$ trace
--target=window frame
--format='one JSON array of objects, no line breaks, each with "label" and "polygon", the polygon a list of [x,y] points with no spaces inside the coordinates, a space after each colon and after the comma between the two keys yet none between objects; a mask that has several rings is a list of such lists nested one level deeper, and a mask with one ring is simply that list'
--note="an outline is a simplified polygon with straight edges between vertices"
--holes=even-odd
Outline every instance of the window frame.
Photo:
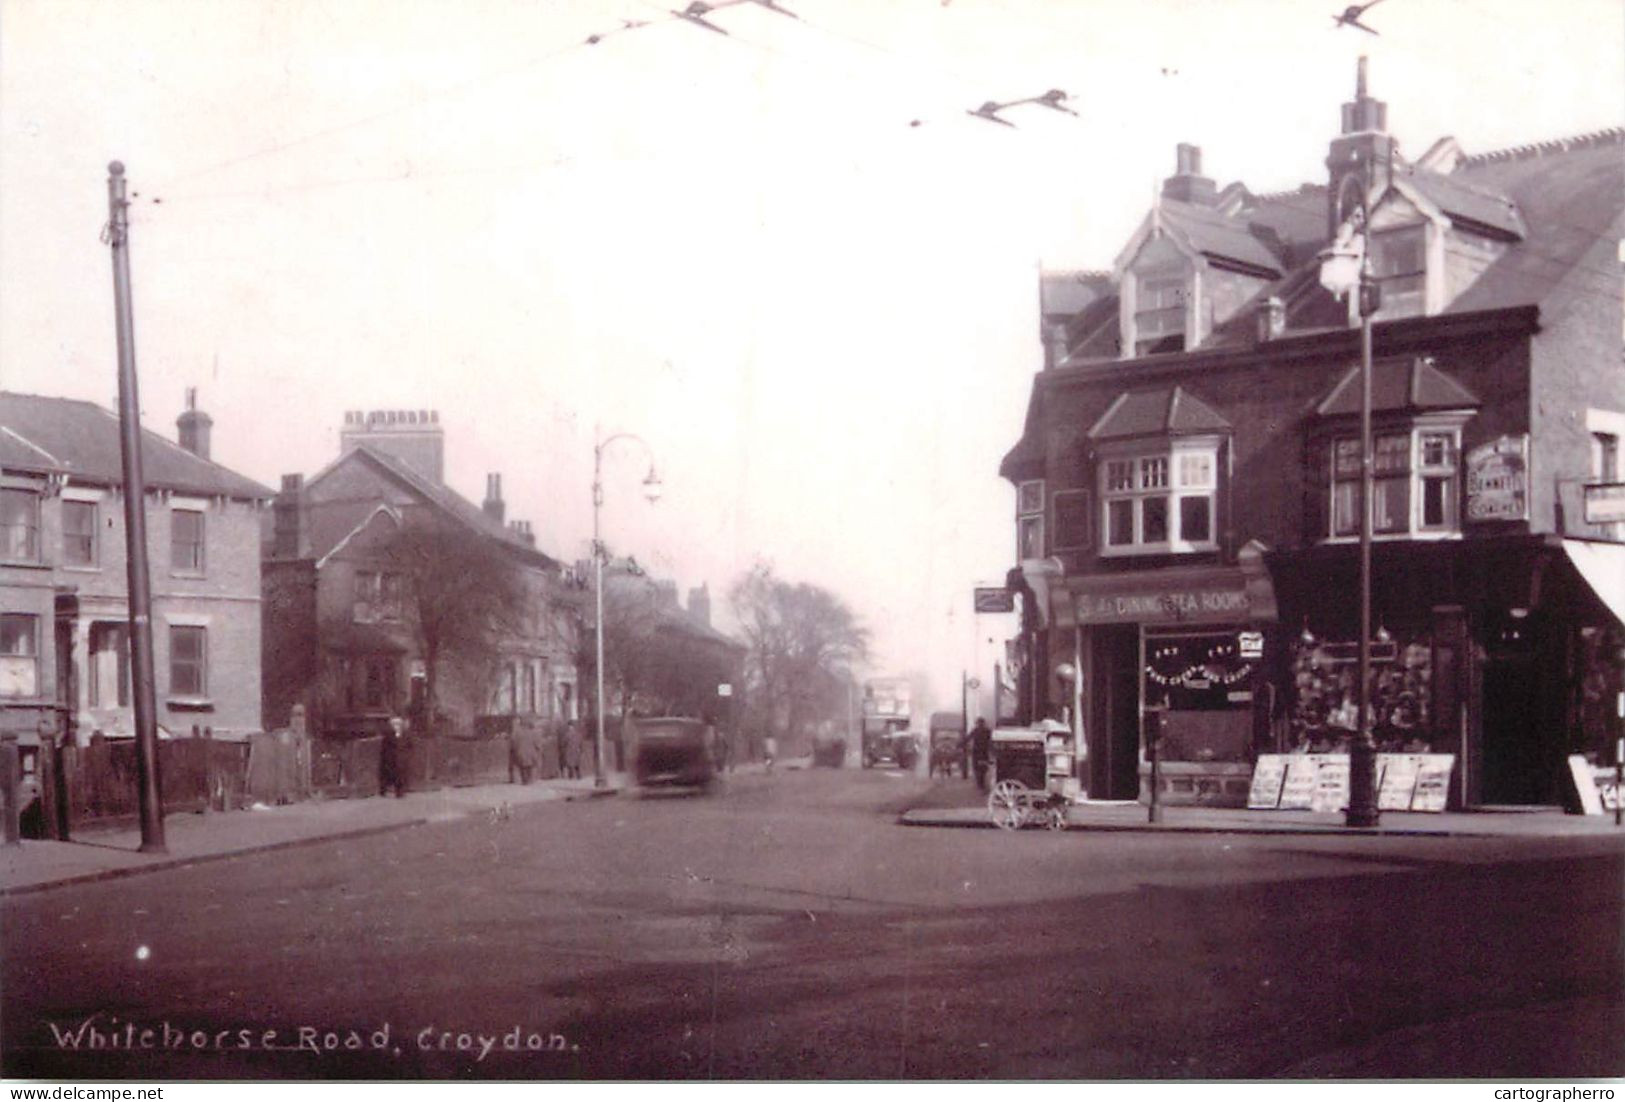
[{"label": "window frame", "polygon": [[[1179,351],[1187,346],[1190,326],[1188,313],[1191,296],[1191,278],[1187,272],[1151,271],[1136,274],[1134,311],[1133,315],[1135,356],[1151,355],[1151,346],[1179,337]],[[1177,327],[1168,327],[1159,322],[1177,316]],[[1163,300],[1170,290],[1175,301],[1171,304]],[[1148,327],[1147,322],[1158,321],[1156,325]],[[1153,299],[1156,305],[1147,305]]]},{"label": "window frame", "polygon": [[[1169,437],[1103,448],[1097,466],[1100,534],[1098,552],[1103,557],[1174,554],[1196,554],[1217,550],[1219,472],[1221,451],[1229,443],[1226,435],[1208,435],[1197,437]],[[1185,538],[1186,501],[1206,501],[1206,539]],[[1162,539],[1147,539],[1148,517],[1155,517]],[[1201,479],[1191,480],[1191,460],[1203,460]],[[1128,540],[1117,540],[1123,518],[1128,520]]]},{"label": "window frame", "polygon": [[[199,577],[206,575],[207,567],[207,532],[206,509],[188,506],[172,506],[170,510],[170,563],[171,573],[176,576]],[[197,526],[196,540],[181,541],[178,525],[182,516],[195,517]],[[195,554],[190,557],[196,564],[178,562],[178,554],[183,546],[195,546]]]},{"label": "window frame", "polygon": [[[209,657],[208,630],[206,626],[194,624],[173,624],[169,624],[169,697],[184,699],[202,699],[208,696],[208,675]],[[183,668],[183,661],[187,666],[196,665],[197,687],[191,690],[178,683],[177,672]],[[198,654],[195,659],[189,656],[183,660],[180,656],[177,641],[183,638],[195,638],[198,642]]]},{"label": "window frame", "polygon": [[[64,498],[61,503],[62,530],[61,563],[66,569],[93,570],[99,568],[100,541],[98,537],[100,518],[98,502],[73,498]],[[88,530],[83,532],[70,532],[69,517],[81,508],[88,511],[89,517]],[[83,541],[86,546],[86,557],[82,560],[73,558],[68,549],[78,541]]]},{"label": "window frame", "polygon": [[[1026,479],[1017,483],[1016,551],[1018,561],[1043,558],[1047,551],[1045,525],[1045,518],[1048,502],[1047,484],[1045,479]],[[1035,554],[1024,554],[1030,545]]]},{"label": "window frame", "polygon": [[[1429,250],[1429,227],[1427,222],[1414,222],[1371,232],[1370,239],[1372,277],[1380,290],[1379,308],[1373,317],[1378,320],[1394,317],[1422,316],[1427,314]],[[1415,241],[1416,266],[1384,271],[1396,257],[1399,244]],[[1403,282],[1409,284],[1413,280],[1415,288],[1395,289]]]},{"label": "window frame", "polygon": [[[1372,534],[1373,540],[1432,539],[1458,539],[1463,533],[1463,453],[1461,440],[1464,419],[1447,421],[1421,418],[1373,425]],[[1316,446],[1322,460],[1320,492],[1328,505],[1320,543],[1340,543],[1359,540],[1358,504],[1360,477],[1358,428],[1327,432]],[[1384,522],[1388,487],[1403,486],[1403,523]],[[1427,523],[1429,485],[1440,483],[1446,516],[1441,523]],[[1446,455],[1443,461],[1428,463],[1425,451],[1429,438],[1446,439]],[[1407,442],[1402,456],[1392,449],[1385,460],[1380,443],[1401,438]],[[1346,452],[1340,461],[1340,447]]]},{"label": "window frame", "polygon": [[[125,622],[101,620],[91,622],[87,636],[86,688],[89,707],[99,709],[125,708],[132,706],[132,676],[128,626]],[[102,685],[100,654],[112,653],[114,669],[113,686]],[[111,646],[97,646],[102,642],[111,642]],[[111,693],[112,701],[103,699]]]},{"label": "window frame", "polygon": [[[12,564],[37,565],[42,563],[41,512],[42,493],[30,487],[6,485],[0,487],[0,562]],[[26,514],[19,520],[11,520],[2,503],[19,500],[26,504]],[[11,554],[13,529],[22,531],[25,544],[21,554]]]},{"label": "window frame", "polygon": [[[41,618],[38,614],[19,612],[0,612],[0,663],[8,667],[8,674],[0,679],[0,699],[38,699],[41,695]],[[9,692],[5,689],[11,682],[10,669],[22,669],[25,662],[28,670],[30,685],[27,692]],[[22,632],[9,633],[4,629],[7,622],[24,627]],[[21,641],[21,649],[8,649],[14,644],[7,639]]]}]

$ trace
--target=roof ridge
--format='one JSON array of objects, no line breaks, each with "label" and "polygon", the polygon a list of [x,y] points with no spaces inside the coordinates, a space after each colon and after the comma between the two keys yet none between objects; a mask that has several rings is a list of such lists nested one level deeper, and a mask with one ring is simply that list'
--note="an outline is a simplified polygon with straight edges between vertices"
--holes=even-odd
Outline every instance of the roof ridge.
[{"label": "roof ridge", "polygon": [[1530,159],[1580,149],[1594,148],[1608,144],[1625,144],[1625,127],[1610,127],[1576,135],[1517,145],[1465,156],[1458,163],[1457,168]]},{"label": "roof ridge", "polygon": [[[268,487],[251,478],[208,457],[202,456],[145,424],[140,424],[142,433],[164,444],[174,451],[188,457],[193,460],[221,470],[259,486],[267,497],[274,496],[274,492]],[[121,415],[94,403],[86,403],[116,422],[122,424]]]},{"label": "roof ridge", "polygon": [[1253,193],[1252,198],[1256,201],[1269,201],[1289,198],[1316,193],[1327,193],[1327,185],[1306,181],[1294,189],[1285,189],[1274,191]]}]

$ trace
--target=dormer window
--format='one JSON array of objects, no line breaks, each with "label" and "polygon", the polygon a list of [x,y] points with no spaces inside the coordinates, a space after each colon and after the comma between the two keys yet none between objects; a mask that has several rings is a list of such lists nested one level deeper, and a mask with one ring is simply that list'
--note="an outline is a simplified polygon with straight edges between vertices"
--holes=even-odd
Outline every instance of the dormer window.
[{"label": "dormer window", "polygon": [[1376,317],[1380,319],[1423,315],[1426,311],[1426,225],[1418,224],[1372,234],[1371,253],[1372,275],[1380,287],[1381,299]]},{"label": "dormer window", "polygon": [[1188,281],[1183,274],[1159,274],[1138,276],[1135,306],[1135,355],[1184,350],[1185,345],[1188,289]]}]

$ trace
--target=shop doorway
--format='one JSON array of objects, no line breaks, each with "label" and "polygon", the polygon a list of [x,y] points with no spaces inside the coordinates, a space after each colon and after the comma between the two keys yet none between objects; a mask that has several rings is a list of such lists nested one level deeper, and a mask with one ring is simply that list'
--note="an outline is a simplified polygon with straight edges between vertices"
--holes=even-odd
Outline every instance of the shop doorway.
[{"label": "shop doorway", "polygon": [[1481,803],[1489,805],[1541,804],[1547,801],[1550,787],[1537,706],[1537,673],[1534,653],[1522,649],[1490,654],[1483,667],[1481,701],[1483,735]]},{"label": "shop doorway", "polygon": [[1091,634],[1091,659],[1097,691],[1091,699],[1090,777],[1089,790],[1092,797],[1108,799],[1133,799],[1138,798],[1140,730],[1139,672],[1140,668],[1138,625],[1096,627]]}]

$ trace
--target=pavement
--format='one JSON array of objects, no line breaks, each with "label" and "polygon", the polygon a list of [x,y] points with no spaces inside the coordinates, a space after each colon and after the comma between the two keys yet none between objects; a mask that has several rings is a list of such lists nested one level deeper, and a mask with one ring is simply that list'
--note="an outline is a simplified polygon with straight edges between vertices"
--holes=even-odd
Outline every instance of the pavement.
[{"label": "pavement", "polygon": [[251,853],[364,836],[468,817],[487,816],[499,821],[526,807],[540,803],[615,795],[625,785],[624,775],[610,774],[608,787],[595,788],[593,778],[540,780],[527,785],[498,783],[409,793],[400,798],[315,799],[299,803],[226,812],[170,813],[164,817],[165,853],[141,853],[139,826],[110,829],[84,828],[69,841],[24,839],[19,846],[0,846],[0,896],[191,865]]},{"label": "pavement", "polygon": [[[1160,823],[1149,822],[1149,809],[1136,801],[1086,801],[1067,807],[1067,830],[1245,834],[1307,834],[1411,836],[1516,837],[1625,836],[1625,829],[1615,826],[1613,815],[1596,816],[1570,815],[1557,808],[1513,809],[1434,813],[1382,811],[1376,828],[1351,828],[1345,825],[1343,813],[1183,806],[1162,806]],[[995,828],[985,805],[920,808],[904,812],[900,819],[904,825],[922,827]]]}]

